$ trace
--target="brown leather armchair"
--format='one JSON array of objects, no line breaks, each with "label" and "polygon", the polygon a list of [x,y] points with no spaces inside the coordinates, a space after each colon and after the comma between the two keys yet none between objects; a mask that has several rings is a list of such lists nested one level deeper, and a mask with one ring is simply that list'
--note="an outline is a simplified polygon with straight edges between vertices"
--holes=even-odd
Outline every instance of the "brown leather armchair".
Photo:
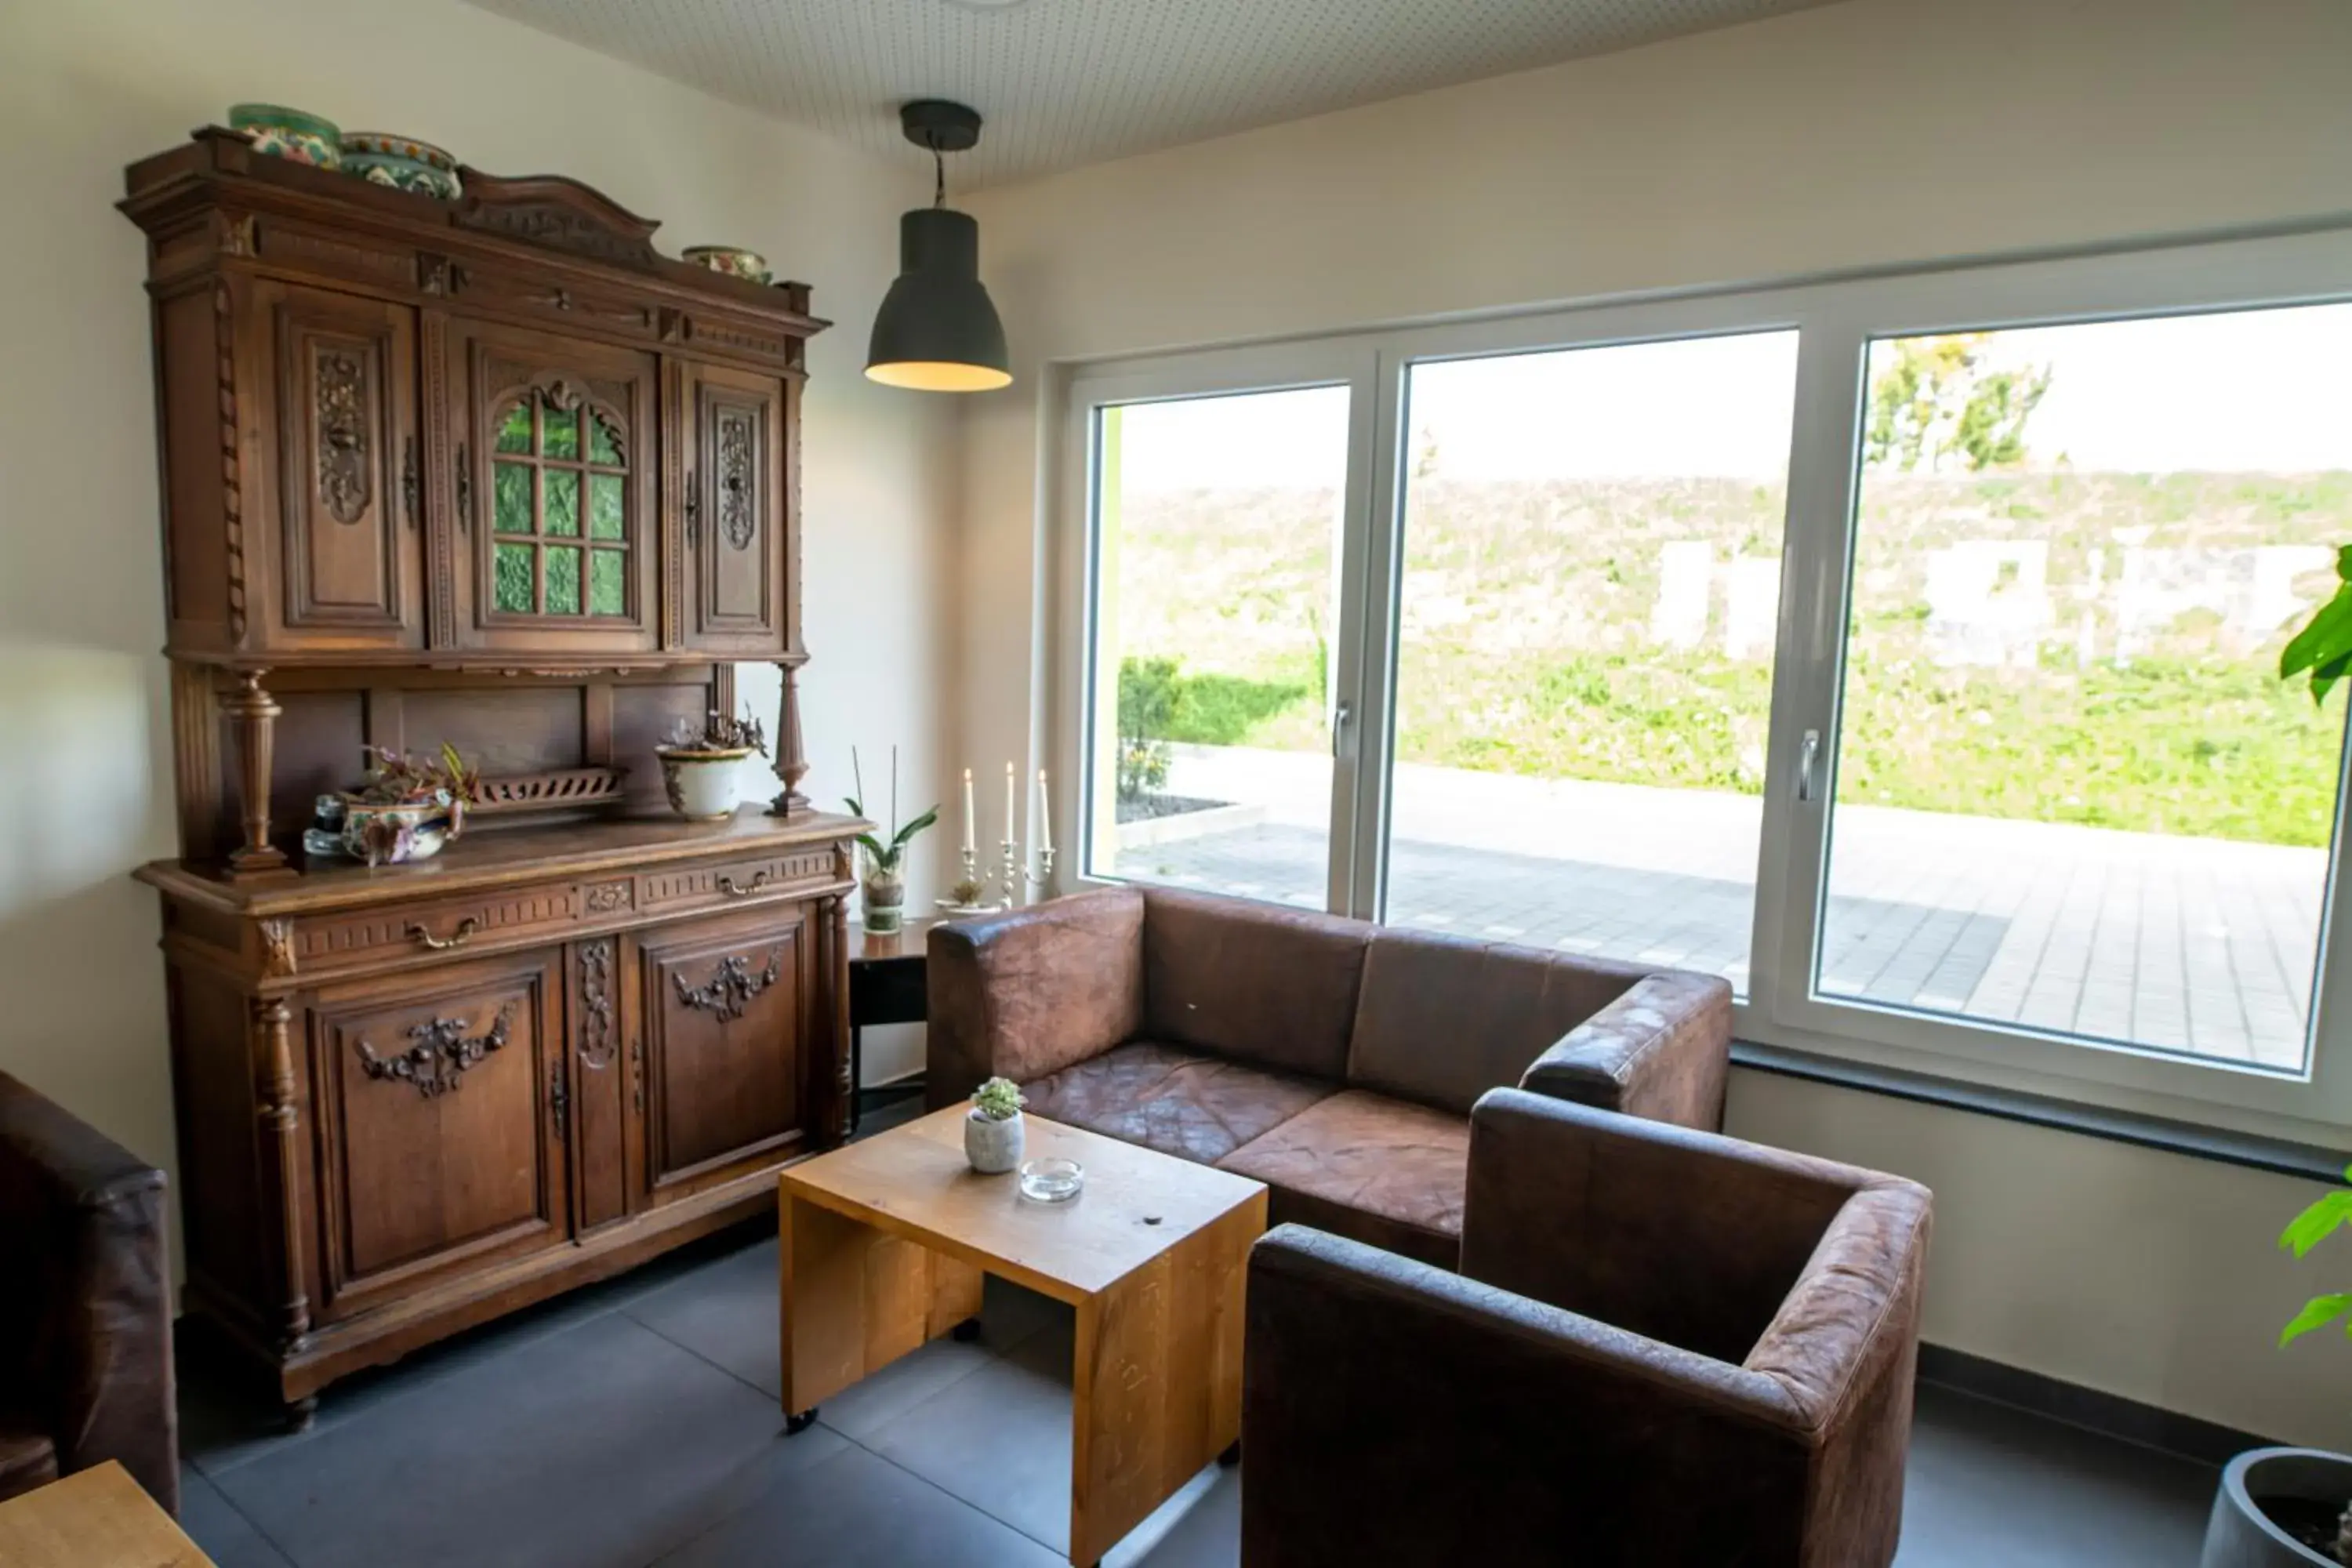
[{"label": "brown leather armchair", "polygon": [[1244,1568],[1463,1561],[1607,1568],[1885,1568],[1897,1546],[1930,1194],[1901,1179],[1512,1089],[1496,1089],[1475,1107],[1460,1274],[1291,1225],[1271,1231],[1254,1249],[1248,1278],[1242,1481]]},{"label": "brown leather armchair", "polygon": [[163,1175],[12,1077],[0,1073],[0,1500],[109,1459],[119,1460],[163,1508],[177,1512],[178,1473]]}]

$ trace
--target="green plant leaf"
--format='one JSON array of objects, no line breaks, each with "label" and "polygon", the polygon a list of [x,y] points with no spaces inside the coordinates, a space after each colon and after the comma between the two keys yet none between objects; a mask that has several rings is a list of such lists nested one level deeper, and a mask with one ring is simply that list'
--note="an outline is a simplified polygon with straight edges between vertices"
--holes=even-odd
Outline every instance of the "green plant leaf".
[{"label": "green plant leaf", "polygon": [[2315,701],[2320,700],[2352,663],[2352,583],[2348,583],[2319,608],[2281,651],[2279,668],[2281,679],[2288,679],[2304,671],[2310,671]]},{"label": "green plant leaf", "polygon": [[2293,1321],[2281,1331],[2278,1342],[2282,1348],[2302,1335],[2337,1321],[2352,1310],[2352,1292],[2340,1292],[2312,1298]]},{"label": "green plant leaf", "polygon": [[2297,1258],[2303,1258],[2319,1242],[2352,1218],[2352,1190],[2340,1190],[2328,1193],[2310,1205],[2291,1221],[2280,1236],[2278,1245],[2283,1248],[2291,1248]]},{"label": "green plant leaf", "polygon": [[845,804],[852,816],[865,816],[865,811],[859,800],[854,796],[845,797]]},{"label": "green plant leaf", "polygon": [[902,847],[921,831],[934,825],[938,818],[939,807],[936,805],[900,828],[895,836],[892,842],[894,849]]}]

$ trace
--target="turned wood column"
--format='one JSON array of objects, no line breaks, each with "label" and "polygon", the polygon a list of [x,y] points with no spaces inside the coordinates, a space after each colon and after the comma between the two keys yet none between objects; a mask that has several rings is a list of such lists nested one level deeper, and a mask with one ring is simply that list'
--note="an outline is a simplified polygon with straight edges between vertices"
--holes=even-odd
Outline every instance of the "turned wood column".
[{"label": "turned wood column", "polygon": [[283,870],[288,858],[270,842],[270,794],[273,764],[274,726],[282,710],[261,684],[267,669],[237,671],[237,689],[222,700],[220,709],[233,720],[236,734],[244,842],[228,854],[228,866],[233,875],[245,876]]},{"label": "turned wood column", "polygon": [[781,699],[773,770],[783,787],[770,803],[769,815],[785,816],[810,809],[810,800],[798,787],[810,768],[804,754],[796,684],[797,661],[780,662]]},{"label": "turned wood column", "polygon": [[279,1226],[274,1240],[283,1291],[278,1330],[280,1353],[294,1354],[306,1345],[310,1324],[304,1278],[300,1185],[305,1161],[298,1097],[299,1088],[290,1043],[290,1009],[283,997],[265,997],[252,1003],[252,1034],[256,1101],[267,1184],[276,1189]]}]

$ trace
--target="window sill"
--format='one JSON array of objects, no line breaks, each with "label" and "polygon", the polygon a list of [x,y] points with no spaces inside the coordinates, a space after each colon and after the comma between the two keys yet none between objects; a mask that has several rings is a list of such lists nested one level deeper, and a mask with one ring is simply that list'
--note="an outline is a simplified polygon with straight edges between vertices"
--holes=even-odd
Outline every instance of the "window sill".
[{"label": "window sill", "polygon": [[1736,1067],[2025,1123],[2294,1177],[2334,1184],[2342,1180],[2347,1156],[2336,1150],[2127,1111],[2095,1107],[2026,1092],[1981,1086],[1923,1073],[1853,1062],[1784,1047],[1735,1041],[1730,1055]]}]

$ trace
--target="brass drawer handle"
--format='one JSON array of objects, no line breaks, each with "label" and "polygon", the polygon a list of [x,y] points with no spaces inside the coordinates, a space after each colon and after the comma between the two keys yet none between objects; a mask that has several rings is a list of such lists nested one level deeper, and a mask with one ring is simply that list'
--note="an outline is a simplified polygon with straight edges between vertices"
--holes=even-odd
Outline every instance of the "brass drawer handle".
[{"label": "brass drawer handle", "polygon": [[429,951],[445,951],[464,945],[479,930],[479,921],[476,917],[468,916],[462,919],[447,938],[436,938],[422,923],[411,922],[405,927],[404,934]]},{"label": "brass drawer handle", "polygon": [[755,874],[748,884],[737,884],[730,874],[721,872],[717,879],[717,886],[723,895],[732,898],[746,897],[757,892],[771,880],[771,871],[763,868]]}]

